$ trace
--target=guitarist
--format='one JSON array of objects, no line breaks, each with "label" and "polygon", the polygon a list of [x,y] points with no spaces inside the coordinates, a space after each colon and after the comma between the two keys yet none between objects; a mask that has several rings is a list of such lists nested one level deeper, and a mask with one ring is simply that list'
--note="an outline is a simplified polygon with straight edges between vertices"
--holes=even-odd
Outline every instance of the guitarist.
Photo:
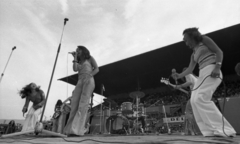
[{"label": "guitarist", "polygon": [[[183,135],[197,135],[201,134],[201,133],[197,124],[194,117],[191,105],[189,99],[186,105],[185,112],[184,131]],[[197,80],[197,76],[196,76],[193,74],[189,74],[185,76],[186,82],[180,85],[176,85],[175,87],[176,89],[185,88],[189,87],[191,91],[193,89],[194,85],[195,84]],[[183,72],[184,71],[188,68],[184,67],[186,68],[183,68]]]},{"label": "guitarist", "polygon": [[[55,132],[59,133],[63,133],[63,128],[65,127],[66,123],[67,119],[68,121],[68,116],[71,110],[71,98],[73,97],[70,97],[68,98],[64,101],[58,100],[56,105],[55,108],[55,112],[52,118],[53,122],[52,120],[53,124],[52,131]],[[66,102],[70,101],[69,102],[69,103]]]}]

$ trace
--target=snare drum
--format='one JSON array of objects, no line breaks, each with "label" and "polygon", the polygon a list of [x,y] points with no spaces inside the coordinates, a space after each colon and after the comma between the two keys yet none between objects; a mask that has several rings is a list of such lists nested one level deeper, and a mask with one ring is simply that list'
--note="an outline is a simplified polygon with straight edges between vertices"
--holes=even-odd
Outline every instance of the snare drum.
[{"label": "snare drum", "polygon": [[130,124],[129,123],[128,119],[126,117],[122,116],[112,115],[114,116],[110,116],[107,120],[106,123],[106,127],[107,131],[111,133],[112,134],[126,134]]},{"label": "snare drum", "polygon": [[133,104],[130,102],[123,102],[121,105],[121,110],[123,115],[132,114],[133,114]]}]

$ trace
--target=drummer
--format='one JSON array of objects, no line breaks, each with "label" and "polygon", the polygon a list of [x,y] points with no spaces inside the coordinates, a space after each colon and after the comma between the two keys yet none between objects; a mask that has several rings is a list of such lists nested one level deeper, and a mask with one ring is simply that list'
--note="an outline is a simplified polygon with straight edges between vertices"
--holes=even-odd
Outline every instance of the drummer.
[{"label": "drummer", "polygon": [[[134,99],[136,99],[136,105],[133,107],[137,109],[136,110],[135,112],[133,108],[134,113],[133,117],[137,118],[137,113],[139,117],[138,118],[138,122],[139,120],[142,124],[143,133],[145,131],[146,121],[144,113],[144,106],[141,102],[140,104],[140,98],[142,98],[146,95],[142,92],[140,91],[137,91],[130,93],[130,97]],[[138,110],[137,108],[138,105]]]},{"label": "drummer", "polygon": [[138,113],[138,121],[142,123],[143,132],[144,130],[145,132],[146,122],[146,116],[144,111],[144,107],[143,103],[141,103],[138,105],[138,109],[136,108],[136,104],[133,109],[134,112],[133,117],[135,117],[136,119],[137,115]]}]

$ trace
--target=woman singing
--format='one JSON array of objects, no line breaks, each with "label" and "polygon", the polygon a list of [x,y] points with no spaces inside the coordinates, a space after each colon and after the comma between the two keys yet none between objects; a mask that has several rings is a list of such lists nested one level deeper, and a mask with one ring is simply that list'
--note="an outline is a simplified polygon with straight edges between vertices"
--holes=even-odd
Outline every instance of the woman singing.
[{"label": "woman singing", "polygon": [[88,111],[89,103],[92,94],[95,87],[95,84],[93,76],[99,72],[98,66],[95,60],[90,54],[89,50],[86,47],[82,46],[78,46],[76,50],[77,51],[73,53],[74,60],[73,61],[73,69],[75,72],[78,71],[78,82],[74,90],[71,103],[71,110],[69,118],[67,124],[64,129],[64,133],[70,136],[78,135],[79,136],[83,135],[86,131],[85,124]]},{"label": "woman singing", "polygon": [[219,47],[215,43],[212,39],[208,37],[203,35],[199,32],[197,28],[190,28],[183,31],[184,41],[189,48],[193,50],[193,52],[191,56],[191,60],[188,68],[180,74],[176,73],[172,74],[173,78],[178,79],[183,77],[191,73],[194,69],[197,63],[199,67],[199,77],[196,82],[193,89],[190,100],[195,119],[203,136],[235,136],[236,132],[234,129],[226,119],[224,119],[224,132],[223,127],[222,115],[216,106],[211,100],[214,92],[221,82],[222,77],[221,68],[223,57],[223,53]]}]

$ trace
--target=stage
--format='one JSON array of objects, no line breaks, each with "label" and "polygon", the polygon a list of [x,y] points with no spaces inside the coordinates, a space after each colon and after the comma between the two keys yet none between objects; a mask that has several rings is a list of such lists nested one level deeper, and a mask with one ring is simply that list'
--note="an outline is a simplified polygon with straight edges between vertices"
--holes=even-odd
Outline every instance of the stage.
[{"label": "stage", "polygon": [[184,136],[180,134],[170,134],[172,135],[164,134],[152,134],[130,135],[110,135],[106,134],[98,135],[87,135],[80,137],[66,137],[68,138],[53,137],[41,134],[37,136],[32,134],[27,134],[29,135],[22,135],[8,138],[0,139],[0,143],[5,143],[27,144],[31,143],[36,144],[68,144],[72,143],[97,144],[105,143],[114,144],[240,144],[240,134],[233,138],[215,137],[191,136]]}]

